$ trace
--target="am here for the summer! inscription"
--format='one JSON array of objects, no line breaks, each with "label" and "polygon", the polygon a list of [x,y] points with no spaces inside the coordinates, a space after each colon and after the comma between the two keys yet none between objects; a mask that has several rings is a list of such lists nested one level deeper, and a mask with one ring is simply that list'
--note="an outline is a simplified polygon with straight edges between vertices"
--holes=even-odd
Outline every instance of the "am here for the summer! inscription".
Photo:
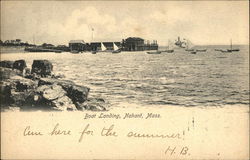
[{"label": "am here for the summer! inscription", "polygon": [[[129,158],[142,159],[146,157],[150,159],[200,159],[219,158],[224,159],[232,157],[247,157],[247,148],[242,147],[248,144],[247,138],[249,133],[246,130],[248,114],[244,107],[238,110],[237,114],[230,108],[213,108],[204,110],[203,108],[181,108],[177,111],[173,108],[169,107],[167,111],[164,107],[157,112],[150,109],[143,109],[139,112],[126,109],[114,112],[110,111],[106,112],[28,112],[14,112],[2,113],[2,118],[6,120],[1,125],[2,133],[1,137],[9,137],[2,139],[1,144],[7,146],[1,151],[4,153],[3,157],[9,157],[16,159],[20,157],[25,158],[39,159],[56,158],[60,157],[64,159],[86,159],[94,157],[98,159],[117,159],[123,154],[122,158]],[[236,155],[233,152],[228,152],[228,148],[240,154]],[[211,115],[205,118],[204,114]]]},{"label": "am here for the summer! inscription", "polygon": [[[150,113],[125,113],[121,114],[117,113],[108,113],[102,112],[98,113],[84,113],[82,119],[83,123],[76,128],[78,129],[70,129],[73,128],[57,122],[54,126],[45,129],[38,126],[33,126],[29,125],[24,128],[22,132],[22,136],[29,141],[29,137],[46,137],[48,140],[52,137],[57,137],[58,141],[60,138],[63,142],[64,137],[74,137],[75,143],[85,143],[85,141],[91,137],[108,138],[121,138],[127,141],[134,139],[142,139],[148,141],[160,140],[165,141],[166,145],[161,149],[161,154],[167,157],[190,156],[191,154],[189,146],[185,145],[184,141],[185,139],[185,130],[178,131],[174,131],[167,129],[164,131],[160,132],[154,129],[147,130],[145,125],[146,131],[141,129],[135,130],[137,129],[124,128],[121,130],[122,126],[116,123],[111,123],[103,124],[103,126],[96,128],[94,123],[88,122],[84,123],[84,120],[97,119],[108,119],[106,120],[115,119],[120,119],[126,121],[126,119],[146,119],[150,120],[151,119],[158,120],[162,118],[161,114],[149,112]],[[189,132],[189,128],[187,128],[187,132]],[[191,122],[194,123],[194,118]],[[172,142],[178,142],[177,144]]]}]

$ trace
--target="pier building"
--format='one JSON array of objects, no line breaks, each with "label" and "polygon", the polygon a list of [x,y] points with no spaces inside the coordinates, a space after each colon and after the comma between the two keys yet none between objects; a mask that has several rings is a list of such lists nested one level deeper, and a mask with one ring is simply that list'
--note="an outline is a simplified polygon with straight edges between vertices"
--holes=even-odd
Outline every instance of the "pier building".
[{"label": "pier building", "polygon": [[82,40],[71,40],[69,43],[70,52],[71,51],[76,51],[81,52],[86,50],[86,43]]},{"label": "pier building", "polygon": [[148,40],[146,44],[145,41],[145,40],[139,37],[128,37],[128,38],[122,41],[122,50],[127,51],[136,51],[153,50],[158,50],[158,45],[156,40],[153,41],[153,43],[150,43]]}]

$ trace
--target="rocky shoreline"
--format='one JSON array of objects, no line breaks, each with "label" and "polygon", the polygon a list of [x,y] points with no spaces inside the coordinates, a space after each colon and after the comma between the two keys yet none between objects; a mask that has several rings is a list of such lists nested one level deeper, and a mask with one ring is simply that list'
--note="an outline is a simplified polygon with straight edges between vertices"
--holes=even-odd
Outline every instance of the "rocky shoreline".
[{"label": "rocky shoreline", "polygon": [[57,75],[53,73],[53,66],[51,62],[47,60],[34,60],[31,69],[27,67],[25,60],[19,60],[15,61],[0,61],[0,78],[1,92],[0,96],[1,100],[1,111],[15,110],[20,111],[34,111],[38,110],[47,111],[82,111],[86,110],[99,111],[105,111],[109,108],[109,103],[102,98],[98,97],[89,97],[90,88],[83,86],[78,85],[71,81],[64,79],[62,75]]}]

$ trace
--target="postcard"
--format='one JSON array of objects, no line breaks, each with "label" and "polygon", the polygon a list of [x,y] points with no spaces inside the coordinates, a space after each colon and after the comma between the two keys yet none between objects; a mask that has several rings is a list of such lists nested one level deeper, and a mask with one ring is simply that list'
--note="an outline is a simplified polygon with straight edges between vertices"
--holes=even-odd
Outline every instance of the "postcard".
[{"label": "postcard", "polygon": [[1,75],[1,159],[249,159],[249,1],[243,1],[1,1],[1,39],[0,43],[1,55],[0,67]]}]

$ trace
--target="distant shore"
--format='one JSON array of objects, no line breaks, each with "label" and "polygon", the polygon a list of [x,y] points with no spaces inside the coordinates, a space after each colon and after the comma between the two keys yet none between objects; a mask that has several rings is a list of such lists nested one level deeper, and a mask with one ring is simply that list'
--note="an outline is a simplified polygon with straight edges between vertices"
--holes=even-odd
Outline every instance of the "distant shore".
[{"label": "distant shore", "polygon": [[25,46],[0,46],[0,53],[12,53],[25,52],[25,50],[24,52]]},{"label": "distant shore", "polygon": [[[25,52],[25,46],[0,46],[0,53],[20,53]],[[229,45],[198,45],[193,48],[197,48],[207,46],[207,47],[212,46],[218,46],[223,48],[224,46],[225,48]],[[159,49],[167,47],[165,46],[159,46]],[[248,45],[234,45],[237,46],[250,46]]]}]

